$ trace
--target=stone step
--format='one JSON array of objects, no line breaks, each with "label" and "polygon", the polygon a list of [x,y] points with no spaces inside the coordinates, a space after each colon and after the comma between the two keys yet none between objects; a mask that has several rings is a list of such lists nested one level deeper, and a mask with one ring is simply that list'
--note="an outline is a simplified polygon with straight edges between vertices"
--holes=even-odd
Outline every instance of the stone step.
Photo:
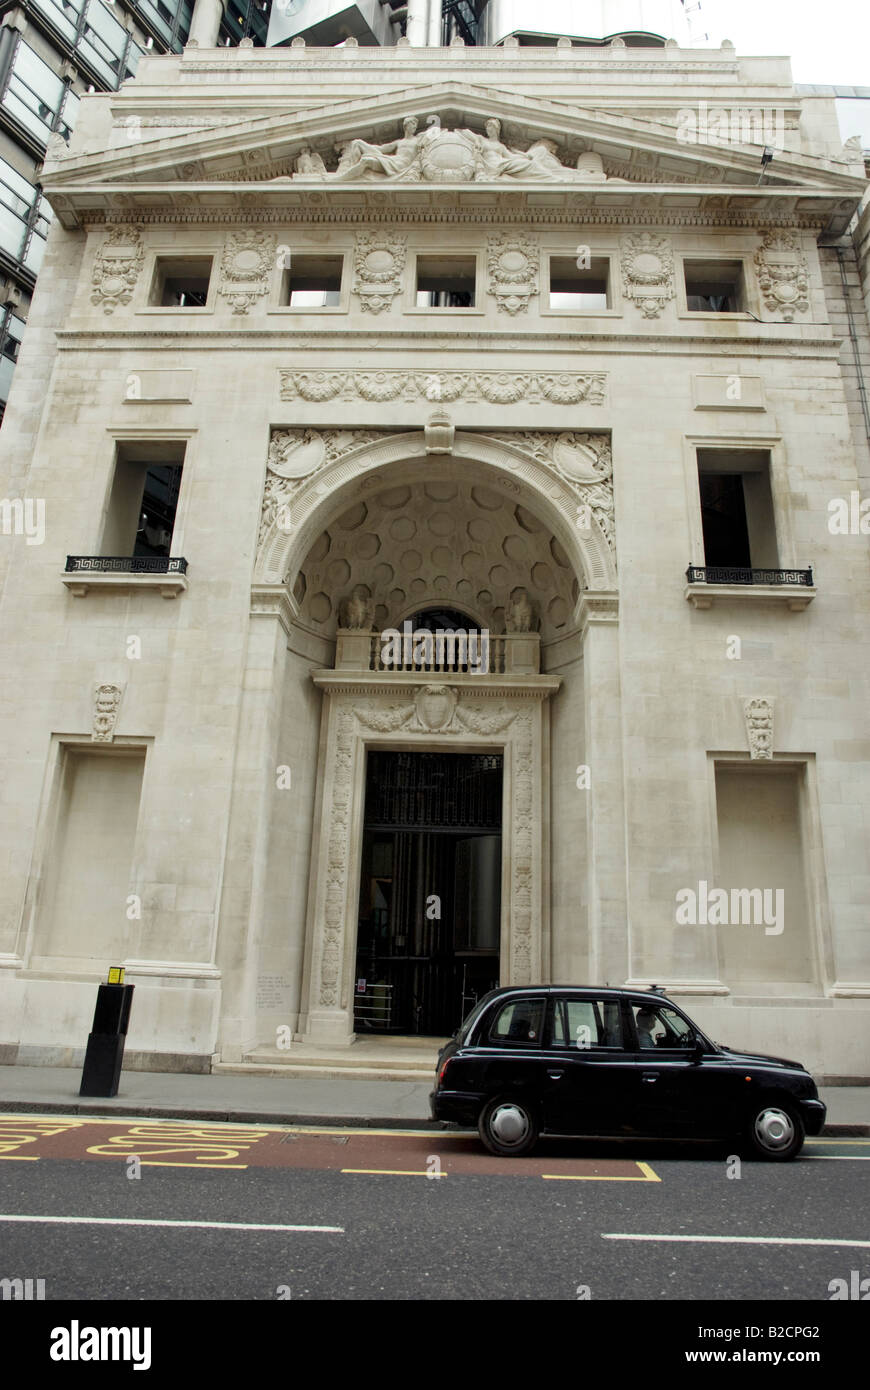
[{"label": "stone step", "polygon": [[416,1083],[433,1083],[435,1066],[415,1067],[358,1065],[351,1067],[310,1060],[305,1065],[291,1064],[283,1065],[263,1062],[217,1063],[212,1066],[212,1073],[258,1076],[279,1076],[289,1080],[300,1080],[396,1081]]},{"label": "stone step", "polygon": [[329,1065],[351,1070],[358,1068],[426,1069],[434,1071],[440,1045],[423,1047],[407,1045],[395,1047],[367,1040],[347,1047],[336,1048],[325,1046],[314,1047],[297,1043],[286,1049],[265,1045],[259,1046],[244,1054],[243,1062],[247,1064],[266,1065],[284,1067],[290,1065],[298,1067]]}]

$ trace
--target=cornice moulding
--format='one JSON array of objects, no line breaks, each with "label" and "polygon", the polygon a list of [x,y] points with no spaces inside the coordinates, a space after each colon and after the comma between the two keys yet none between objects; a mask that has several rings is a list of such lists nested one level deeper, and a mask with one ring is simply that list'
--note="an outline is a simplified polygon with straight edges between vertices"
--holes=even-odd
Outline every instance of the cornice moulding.
[{"label": "cornice moulding", "polygon": [[408,696],[410,690],[434,684],[443,684],[461,690],[464,696],[486,699],[517,695],[543,700],[555,693],[562,685],[562,677],[547,675],[527,676],[483,675],[458,675],[454,673],[408,673],[400,677],[388,672],[351,672],[339,673],[329,669],[311,672],[311,679],[318,688],[342,694]]},{"label": "cornice moulding", "polygon": [[[842,339],[830,337],[810,337],[794,332],[795,325],[772,321],[764,327],[787,330],[786,334],[743,336],[725,338],[660,331],[648,334],[620,333],[568,333],[530,332],[521,338],[497,332],[459,331],[448,335],[448,341],[436,341],[422,330],[378,329],[382,340],[401,345],[403,353],[416,351],[430,360],[437,353],[522,350],[533,344],[545,344],[551,354],[571,351],[570,363],[540,361],[535,369],[561,371],[577,366],[576,349],[581,346],[592,360],[599,351],[602,355],[623,354],[628,343],[635,352],[650,351],[658,355],[695,356],[702,344],[705,355],[732,358],[748,350],[763,356],[784,357],[794,360],[828,357],[837,361]],[[304,370],[310,366],[312,351],[359,354],[360,342],[371,337],[371,329],[321,331],[305,329],[305,355],[300,354],[299,331],[238,328],[143,330],[134,325],[128,328],[57,329],[57,345],[61,351],[116,351],[121,344],[125,349],[160,350],[168,339],[185,347],[201,342],[207,351],[270,351],[287,347],[288,359],[282,370]],[[351,370],[353,365],[340,360],[318,365],[318,370]],[[493,363],[491,371],[516,371],[515,363]],[[377,370],[401,370],[403,363],[379,363]],[[292,354],[299,354],[295,366]]]},{"label": "cornice moulding", "polygon": [[[206,224],[432,224],[570,226],[729,228],[756,230],[783,228],[830,236],[844,235],[858,207],[861,195],[851,197],[805,189],[743,190],[732,187],[673,185],[667,186],[621,185],[619,195],[604,185],[591,185],[581,193],[540,186],[506,192],[503,185],[474,184],[474,191],[446,193],[435,188],[413,199],[382,194],[383,201],[332,204],[321,188],[298,192],[293,188],[234,184],[70,186],[53,190],[48,179],[46,193],[62,225],[68,230],[135,222],[141,225]],[[363,192],[358,186],[347,185],[342,194]],[[699,200],[695,208],[685,206],[692,198]],[[595,198],[608,200],[596,205]]]}]

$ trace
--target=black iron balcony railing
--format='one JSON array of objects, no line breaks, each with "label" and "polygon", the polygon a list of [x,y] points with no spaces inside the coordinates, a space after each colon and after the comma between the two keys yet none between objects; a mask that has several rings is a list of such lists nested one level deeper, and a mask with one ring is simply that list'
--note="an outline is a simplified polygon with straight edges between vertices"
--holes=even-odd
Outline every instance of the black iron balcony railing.
[{"label": "black iron balcony railing", "polygon": [[813,583],[812,569],[771,569],[713,566],[689,566],[686,572],[687,582],[692,583],[725,584],[736,585],[795,585],[812,587]]},{"label": "black iron balcony railing", "polygon": [[64,569],[68,573],[113,573],[182,575],[186,573],[188,563],[185,558],[158,556],[107,556],[75,556],[69,555]]}]

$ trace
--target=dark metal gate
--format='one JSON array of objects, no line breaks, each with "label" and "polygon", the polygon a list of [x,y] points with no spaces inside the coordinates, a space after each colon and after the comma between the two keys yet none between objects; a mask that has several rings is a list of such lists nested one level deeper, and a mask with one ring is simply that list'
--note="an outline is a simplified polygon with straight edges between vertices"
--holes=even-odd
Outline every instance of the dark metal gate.
[{"label": "dark metal gate", "polygon": [[445,1035],[453,1032],[477,997],[499,982],[502,778],[502,755],[375,751],[369,753],[358,924],[355,1031]]}]

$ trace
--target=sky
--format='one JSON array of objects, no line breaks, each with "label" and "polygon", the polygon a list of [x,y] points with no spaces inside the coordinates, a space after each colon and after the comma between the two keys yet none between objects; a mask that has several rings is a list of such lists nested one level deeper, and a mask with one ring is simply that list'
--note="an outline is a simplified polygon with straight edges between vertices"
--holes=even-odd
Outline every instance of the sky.
[{"label": "sky", "polygon": [[[738,53],[791,57],[794,82],[870,87],[870,0],[786,0],[700,0],[701,10],[692,15],[693,32],[706,33],[714,45],[726,38],[734,43]],[[843,138],[862,133],[864,148],[870,148],[870,100],[838,103]]]}]

